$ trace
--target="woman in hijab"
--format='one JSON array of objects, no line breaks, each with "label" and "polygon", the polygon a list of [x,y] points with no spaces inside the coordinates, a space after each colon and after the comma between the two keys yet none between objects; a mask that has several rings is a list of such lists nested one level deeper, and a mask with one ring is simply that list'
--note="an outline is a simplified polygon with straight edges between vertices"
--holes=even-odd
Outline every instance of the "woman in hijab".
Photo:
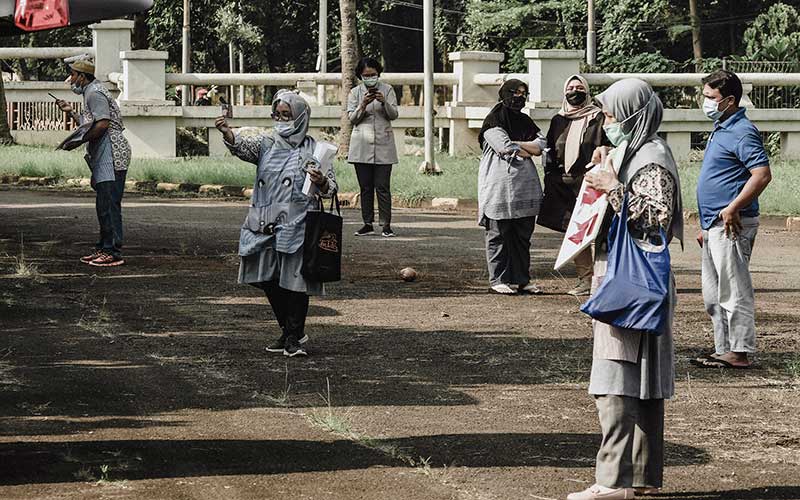
[{"label": "woman in hijab", "polygon": [[[596,484],[582,492],[569,495],[568,500],[617,499],[635,498],[633,494],[654,491],[662,486],[664,450],[663,444],[664,404],[674,393],[674,360],[672,328],[676,296],[673,277],[671,278],[668,321],[664,333],[658,336],[611,326],[597,321],[593,321],[594,343],[589,393],[595,397],[602,434],[602,440],[596,463]],[[659,249],[674,237],[683,242],[682,204],[677,166],[669,147],[656,133],[662,121],[663,107],[660,100],[647,83],[637,79],[625,79],[617,82],[597,97],[605,117],[605,133],[614,146],[603,170],[586,173],[587,183],[596,190],[607,193],[610,204],[609,216],[620,213],[626,201],[629,216],[627,222],[631,234],[642,249]],[[593,291],[600,285],[606,272],[608,251],[606,237],[610,221],[607,217],[595,248]],[[598,150],[595,162],[603,155]],[[666,234],[667,241],[662,241],[661,234]]]},{"label": "woman in hijab", "polygon": [[307,196],[301,191],[307,174],[323,196],[329,196],[337,190],[335,175],[332,169],[323,174],[313,156],[315,140],[307,134],[310,117],[310,107],[297,93],[282,89],[275,96],[272,103],[274,130],[263,135],[249,136],[233,133],[224,117],[217,118],[216,126],[223,134],[225,143],[233,154],[243,160],[257,165],[256,176],[250,209],[240,232],[239,252],[240,258],[239,283],[246,283],[264,290],[281,330],[279,338],[267,347],[266,351],[281,353],[290,357],[307,354],[303,344],[309,339],[304,331],[310,296],[324,293],[322,283],[309,280],[302,275],[305,218],[308,211],[319,210],[321,201],[317,195]]},{"label": "woman in hijab", "polygon": [[[571,75],[564,84],[564,97],[561,109],[551,120],[547,135],[547,148],[543,154],[544,176],[544,197],[540,214],[536,221],[539,225],[564,233],[567,229],[586,170],[586,165],[590,163],[594,151],[598,146],[610,144],[603,131],[604,117],[600,109],[593,102],[587,81],[581,75]],[[587,248],[574,258],[578,279],[576,286],[566,293],[576,296],[588,295],[590,291],[593,265],[591,248]]]},{"label": "woman in hijab", "polygon": [[528,86],[520,80],[513,79],[505,82],[499,92],[500,101],[488,114],[479,133],[479,143],[483,151],[479,169],[478,192],[479,208],[477,222],[486,229],[486,254],[492,292],[507,295],[518,293],[540,294],[541,290],[530,281],[530,252],[531,240],[542,197],[540,181],[531,156],[540,154],[545,144],[537,126],[529,116],[522,112],[528,97]]}]

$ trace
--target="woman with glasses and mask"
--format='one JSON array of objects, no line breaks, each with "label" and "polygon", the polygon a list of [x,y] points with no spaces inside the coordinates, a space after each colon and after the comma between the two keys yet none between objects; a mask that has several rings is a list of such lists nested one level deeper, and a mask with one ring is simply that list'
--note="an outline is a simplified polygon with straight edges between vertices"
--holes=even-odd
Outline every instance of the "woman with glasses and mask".
[{"label": "woman with glasses and mask", "polygon": [[[629,499],[635,495],[652,493],[662,486],[664,467],[664,401],[674,395],[674,349],[672,327],[676,302],[674,278],[670,276],[667,319],[661,334],[656,336],[637,330],[620,328],[595,320],[593,324],[593,356],[589,387],[597,408],[602,438],[596,462],[596,483],[584,491],[568,495],[568,500]],[[613,215],[626,212],[628,229],[637,246],[646,251],[659,251],[674,238],[683,241],[682,207],[678,169],[669,146],[657,133],[663,114],[662,102],[645,81],[630,78],[618,81],[597,97],[604,114],[604,130],[614,149],[607,155],[605,169],[586,173],[588,186],[608,195],[609,207],[601,231],[596,240],[593,293],[602,282],[607,272],[608,250],[607,237]],[[600,164],[608,149],[602,145],[593,158],[593,163]]]},{"label": "woman with glasses and mask", "polygon": [[490,290],[494,293],[509,295],[517,293],[540,294],[540,288],[530,281],[530,255],[531,239],[542,198],[541,184],[531,156],[540,155],[546,144],[540,130],[529,116],[522,112],[528,97],[528,86],[520,80],[510,79],[503,84],[499,92],[500,101],[492,109],[485,119],[478,138],[482,153],[479,169],[478,190],[478,223],[485,228],[486,257],[490,281]]},{"label": "woman with glasses and mask", "polygon": [[[544,177],[544,198],[537,224],[562,233],[566,232],[586,170],[586,165],[590,163],[594,150],[601,145],[610,145],[603,131],[604,117],[600,108],[593,103],[587,82],[581,75],[571,75],[564,84],[564,96],[561,109],[551,120],[547,135],[547,148],[543,155]],[[593,262],[591,248],[587,248],[574,258],[578,281],[577,285],[566,293],[576,296],[588,295],[591,288]]]},{"label": "woman with glasses and mask", "polygon": [[347,162],[354,164],[360,188],[360,197],[363,225],[354,235],[361,236],[373,234],[374,208],[374,198],[377,193],[379,212],[379,222],[382,227],[382,237],[396,236],[391,227],[391,204],[390,179],[393,165],[399,161],[391,122],[398,117],[397,99],[393,87],[378,80],[383,70],[381,63],[372,58],[362,58],[356,66],[356,76],[361,80],[361,84],[353,88],[349,94],[347,104],[348,117],[353,126]]},{"label": "woman with glasses and mask", "polygon": [[302,273],[306,212],[320,210],[321,201],[317,195],[307,195],[302,192],[307,173],[322,197],[329,196],[338,189],[333,168],[324,174],[313,156],[316,141],[307,134],[310,118],[310,107],[297,93],[283,89],[274,96],[272,106],[275,123],[274,130],[263,135],[249,136],[233,133],[224,116],[217,118],[216,125],[231,153],[244,161],[257,165],[255,183],[249,212],[241,229],[239,246],[240,264],[238,281],[258,287],[265,292],[281,330],[279,338],[265,349],[269,352],[280,353],[290,357],[308,354],[303,345],[309,338],[304,332],[310,296],[324,294],[323,284],[305,278]]}]

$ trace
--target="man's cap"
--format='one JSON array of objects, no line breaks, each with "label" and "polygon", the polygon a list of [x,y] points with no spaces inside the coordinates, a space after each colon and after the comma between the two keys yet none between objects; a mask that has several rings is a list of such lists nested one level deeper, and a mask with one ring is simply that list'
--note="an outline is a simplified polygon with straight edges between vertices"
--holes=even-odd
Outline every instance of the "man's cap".
[{"label": "man's cap", "polygon": [[88,54],[83,55],[75,56],[64,59],[64,62],[68,64],[69,68],[75,71],[88,74],[94,75],[95,67],[93,62]]}]

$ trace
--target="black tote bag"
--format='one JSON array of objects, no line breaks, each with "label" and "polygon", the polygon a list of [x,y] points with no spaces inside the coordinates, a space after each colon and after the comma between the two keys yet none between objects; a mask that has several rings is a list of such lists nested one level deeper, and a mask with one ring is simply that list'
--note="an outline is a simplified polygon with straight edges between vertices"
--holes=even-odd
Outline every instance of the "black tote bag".
[{"label": "black tote bag", "polygon": [[324,202],[320,201],[320,211],[308,211],[306,218],[302,274],[307,279],[319,282],[332,282],[341,280],[342,221],[338,196],[334,191],[331,201],[330,211],[325,213]]}]

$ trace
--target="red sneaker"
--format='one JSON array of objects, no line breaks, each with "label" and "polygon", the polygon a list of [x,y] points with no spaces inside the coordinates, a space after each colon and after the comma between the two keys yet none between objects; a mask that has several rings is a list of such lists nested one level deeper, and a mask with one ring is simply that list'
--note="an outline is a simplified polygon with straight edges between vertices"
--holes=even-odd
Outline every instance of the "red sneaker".
[{"label": "red sneaker", "polygon": [[104,253],[100,250],[94,250],[91,254],[81,257],[80,260],[82,262],[88,264],[92,261],[101,256]]},{"label": "red sneaker", "polygon": [[96,258],[89,263],[90,266],[101,267],[112,267],[122,265],[125,261],[120,257],[116,257],[108,253],[102,252],[101,255]]}]

